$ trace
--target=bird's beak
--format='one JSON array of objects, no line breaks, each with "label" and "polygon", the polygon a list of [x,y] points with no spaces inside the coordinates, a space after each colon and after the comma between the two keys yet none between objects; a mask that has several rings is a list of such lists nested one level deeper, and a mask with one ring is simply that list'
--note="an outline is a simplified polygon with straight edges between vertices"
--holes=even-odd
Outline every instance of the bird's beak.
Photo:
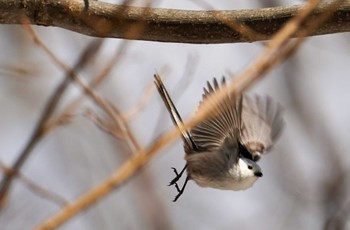
[{"label": "bird's beak", "polygon": [[258,177],[262,177],[263,176],[262,172],[258,171],[260,172],[255,172],[254,175]]}]

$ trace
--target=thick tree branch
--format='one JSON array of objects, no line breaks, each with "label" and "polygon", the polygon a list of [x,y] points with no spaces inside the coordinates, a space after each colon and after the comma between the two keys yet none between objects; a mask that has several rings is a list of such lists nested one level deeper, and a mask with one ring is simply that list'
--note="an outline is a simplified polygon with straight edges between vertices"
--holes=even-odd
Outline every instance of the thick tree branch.
[{"label": "thick tree branch", "polygon": [[[90,1],[88,10],[84,10],[84,0],[78,0],[4,0],[0,0],[0,24],[20,24],[24,15],[28,18],[31,24],[46,26],[56,26],[91,36],[102,37],[108,37],[165,42],[196,43],[219,43],[250,42],[270,39],[272,35],[294,16],[301,6],[279,7],[254,10],[224,11],[196,11],[131,7],[105,3],[96,1]],[[345,0],[337,9],[324,25],[309,35],[318,35],[350,31],[350,0]],[[309,17],[314,18],[328,10],[329,3],[322,3]],[[237,23],[251,31],[257,31],[252,35],[244,34],[242,28],[237,27]],[[142,30],[129,30],[136,25],[143,25]]]}]

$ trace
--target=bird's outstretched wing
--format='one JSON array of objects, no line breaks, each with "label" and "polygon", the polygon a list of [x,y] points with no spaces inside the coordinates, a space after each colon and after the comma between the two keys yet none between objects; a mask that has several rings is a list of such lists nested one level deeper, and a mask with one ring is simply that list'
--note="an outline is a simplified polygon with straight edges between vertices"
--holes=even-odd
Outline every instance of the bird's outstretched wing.
[{"label": "bird's outstretched wing", "polygon": [[213,86],[207,81],[207,88],[204,88],[203,98],[198,107],[199,111],[203,106],[203,102],[206,101],[213,102],[206,104],[214,107],[214,112],[206,119],[190,130],[191,135],[198,148],[202,150],[208,151],[220,149],[225,141],[230,141],[230,138],[233,142],[238,140],[239,131],[241,124],[241,120],[240,116],[242,107],[242,102],[241,97],[233,94],[227,93],[224,98],[222,102],[218,103],[211,100],[212,95],[221,89],[225,84],[226,84],[224,76],[220,87],[218,82],[216,78],[213,79]]},{"label": "bird's outstretched wing", "polygon": [[284,125],[282,114],[282,109],[280,105],[276,103],[268,96],[260,96],[256,95],[251,97],[245,95],[243,98],[243,108],[241,116],[242,118],[242,127],[240,135],[240,142],[252,155],[254,160],[258,160],[261,154],[266,153],[276,140],[281,132]]}]

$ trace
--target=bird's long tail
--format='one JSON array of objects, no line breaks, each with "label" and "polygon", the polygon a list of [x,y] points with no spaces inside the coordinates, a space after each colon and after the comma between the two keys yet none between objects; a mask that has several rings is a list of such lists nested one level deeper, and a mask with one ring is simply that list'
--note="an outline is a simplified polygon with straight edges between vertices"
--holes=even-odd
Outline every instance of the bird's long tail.
[{"label": "bird's long tail", "polygon": [[154,76],[156,85],[159,93],[170,115],[173,122],[177,127],[181,133],[182,134],[182,138],[187,149],[192,149],[192,150],[196,148],[195,144],[191,137],[190,133],[184,128],[183,122],[180,115],[179,114],[168,93],[159,75],[155,74]]}]

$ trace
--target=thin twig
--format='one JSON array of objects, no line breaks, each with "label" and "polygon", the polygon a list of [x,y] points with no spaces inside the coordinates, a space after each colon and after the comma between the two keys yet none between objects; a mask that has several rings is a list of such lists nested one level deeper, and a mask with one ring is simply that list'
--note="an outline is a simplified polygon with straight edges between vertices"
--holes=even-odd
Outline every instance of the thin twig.
[{"label": "thin twig", "polygon": [[108,105],[113,111],[113,115],[109,113],[109,117],[111,117],[113,121],[113,125],[107,124],[106,122],[91,111],[86,114],[95,121],[97,125],[107,132],[112,133],[116,137],[120,139],[122,139],[127,142],[131,152],[140,151],[141,147],[137,140],[131,131],[131,130],[128,124],[127,120],[119,110],[109,102],[105,100],[105,104],[109,104]]},{"label": "thin twig", "polygon": [[[123,41],[117,49],[115,53],[111,59],[108,62],[104,68],[100,71],[98,75],[96,75],[89,84],[88,87],[92,89],[98,87],[108,76],[112,70],[113,69],[117,68],[119,64],[122,57],[126,51],[128,47],[129,41]],[[68,122],[67,117],[70,118],[76,108],[83,102],[85,98],[84,95],[79,95],[69,103],[57,117],[50,120],[47,124],[46,128],[47,132],[53,129],[60,124]]]},{"label": "thin twig", "polygon": [[[95,88],[99,85],[105,80],[112,70],[116,68],[120,64],[121,60],[127,49],[129,47],[130,41],[124,40],[119,46],[114,56],[111,58],[103,69],[90,83],[87,87],[91,89]],[[65,118],[67,114],[71,114],[73,109],[79,104],[83,101],[84,97],[80,95],[68,105],[60,115],[54,120],[49,124],[47,128],[50,129],[54,128],[56,125],[61,123],[61,120]],[[127,29],[125,32],[126,35],[135,37],[135,38],[141,34],[145,28],[145,24],[141,21],[140,23],[133,25],[133,27]],[[147,7],[145,7],[143,11],[144,15],[148,14]],[[124,0],[123,5],[132,2],[129,0]],[[150,6],[151,2],[149,1],[145,1],[146,6]]]},{"label": "thin twig", "polygon": [[[17,177],[18,175],[19,180],[24,183],[27,187],[29,189],[35,194],[36,194],[42,198],[44,198],[51,201],[55,203],[59,206],[62,207],[62,206],[67,204],[68,202],[67,200],[58,194],[57,194],[42,187],[29,178],[23,174],[19,172],[18,171]],[[11,168],[7,167],[4,163],[0,161],[0,169],[5,175],[7,174],[11,174],[13,173]]]}]

